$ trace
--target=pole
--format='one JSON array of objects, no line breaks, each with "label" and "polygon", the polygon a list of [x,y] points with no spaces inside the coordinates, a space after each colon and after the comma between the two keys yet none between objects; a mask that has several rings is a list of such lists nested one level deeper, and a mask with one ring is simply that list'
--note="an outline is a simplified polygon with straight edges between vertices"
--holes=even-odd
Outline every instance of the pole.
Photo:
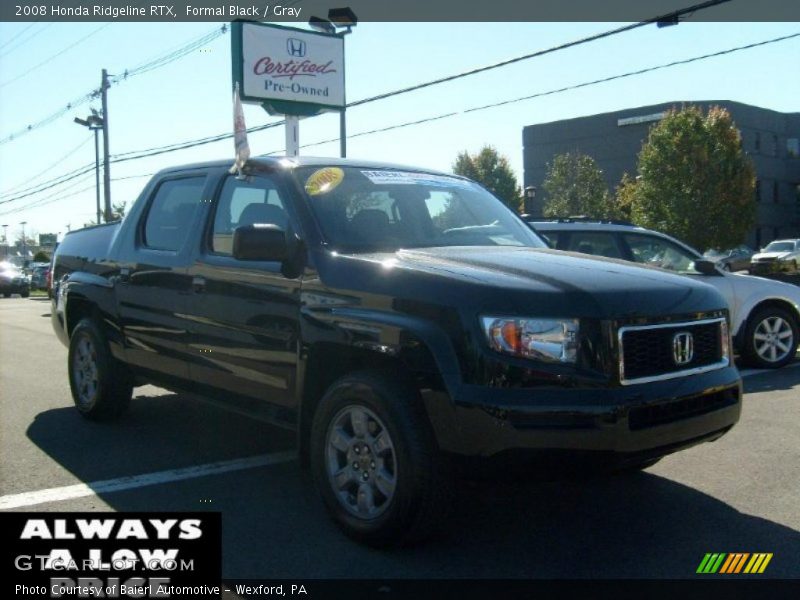
[{"label": "pole", "polygon": [[94,130],[95,154],[96,155],[95,168],[96,190],[96,221],[98,225],[102,223],[102,216],[100,194],[100,179],[99,156],[99,128],[95,127]]},{"label": "pole", "polygon": [[6,260],[8,258],[9,252],[9,245],[7,236],[7,232],[8,224],[4,224],[2,225],[4,232],[5,256]]},{"label": "pole", "polygon": [[103,119],[104,163],[104,198],[105,220],[108,223],[112,217],[111,208],[110,185],[109,135],[109,121],[107,95],[107,91],[109,86],[107,69],[102,69],[101,92]]},{"label": "pole", "polygon": [[347,153],[346,132],[346,109],[343,107],[340,112],[340,158],[346,158]]},{"label": "pole", "polygon": [[25,221],[19,223],[22,227],[22,267],[25,268],[26,266],[26,259],[27,251],[25,233],[25,225],[28,223]]},{"label": "pole", "polygon": [[299,117],[295,115],[285,115],[285,131],[286,153],[287,157],[295,157],[299,156]]}]

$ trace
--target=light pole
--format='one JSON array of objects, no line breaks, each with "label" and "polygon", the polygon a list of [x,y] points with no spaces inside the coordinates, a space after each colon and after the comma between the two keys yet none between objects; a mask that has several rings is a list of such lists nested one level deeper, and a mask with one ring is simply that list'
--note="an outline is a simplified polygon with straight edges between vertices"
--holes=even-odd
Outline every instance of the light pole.
[{"label": "light pole", "polygon": [[536,195],[537,190],[536,186],[531,185],[526,187],[524,191],[524,212],[529,215],[536,216],[542,216],[535,213],[535,207],[534,203]]},{"label": "light pole", "polygon": [[19,223],[22,227],[22,250],[23,268],[27,267],[26,266],[26,260],[27,250],[25,232],[25,226],[27,223],[27,221],[23,221]]},{"label": "light pole", "polygon": [[98,226],[101,222],[102,216],[100,201],[100,187],[99,164],[99,144],[98,139],[100,130],[104,129],[104,119],[93,109],[92,114],[85,119],[74,118],[74,122],[88,128],[94,132],[95,152],[95,168],[96,190],[96,217]]},{"label": "light pole", "polygon": [[[328,19],[312,16],[309,20],[309,26],[318,31],[332,35],[337,35],[343,38],[346,35],[352,33],[352,27],[357,25],[358,19],[354,12],[348,7],[330,9],[328,13]],[[346,106],[343,106],[340,111],[340,157],[345,158],[347,153],[346,148]],[[337,28],[346,30],[339,33],[335,33]]]}]

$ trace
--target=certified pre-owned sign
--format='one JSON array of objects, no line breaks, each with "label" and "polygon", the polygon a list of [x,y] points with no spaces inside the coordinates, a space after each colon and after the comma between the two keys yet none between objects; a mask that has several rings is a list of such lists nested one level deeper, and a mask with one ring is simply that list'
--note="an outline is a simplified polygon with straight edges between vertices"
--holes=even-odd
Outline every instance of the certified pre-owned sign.
[{"label": "certified pre-owned sign", "polygon": [[322,34],[298,29],[249,22],[234,22],[233,50],[234,62],[234,79],[240,83],[243,102],[263,104],[271,112],[290,114],[309,114],[320,111],[341,109],[345,104],[344,65],[344,45],[342,36]]}]

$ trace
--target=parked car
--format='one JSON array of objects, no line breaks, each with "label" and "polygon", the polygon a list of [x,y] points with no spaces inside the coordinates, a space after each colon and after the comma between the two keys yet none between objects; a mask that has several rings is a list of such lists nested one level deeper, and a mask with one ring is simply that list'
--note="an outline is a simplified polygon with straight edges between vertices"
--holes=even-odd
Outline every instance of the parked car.
[{"label": "parked car", "polygon": [[233,177],[229,160],[171,168],[155,175],[123,221],[67,233],[55,254],[53,326],[68,348],[68,376],[75,405],[82,416],[99,420],[121,416],[131,400],[133,386],[147,382],[208,397],[297,431],[299,450],[333,519],[349,536],[374,545],[403,543],[427,536],[440,524],[449,502],[449,466],[455,457],[493,457],[502,465],[512,454],[587,454],[626,468],[646,468],[664,455],[724,435],[739,419],[742,383],[731,359],[726,302],[713,287],[666,272],[549,250],[521,219],[483,188],[465,178],[426,170],[352,160],[258,157]]},{"label": "parked car", "polygon": [[787,271],[797,273],[800,262],[800,239],[787,239],[785,240],[776,240],[771,242],[759,252],[754,255],[751,260],[751,271],[756,274]]},{"label": "parked car", "polygon": [[735,273],[728,273],[716,268],[691,247],[665,234],[619,222],[596,222],[580,219],[563,219],[552,221],[535,221],[529,223],[554,248],[604,256],[641,263],[674,271],[711,284],[726,298],[730,309],[734,347],[750,365],[765,368],[781,367],[794,360],[800,338],[800,287],[786,283]]},{"label": "parked car", "polygon": [[0,265],[0,294],[7,298],[14,294],[18,294],[26,299],[30,294],[30,283],[28,277],[15,265],[9,262],[2,262]]},{"label": "parked car", "polygon": [[34,290],[47,290],[49,286],[48,282],[50,267],[50,263],[35,263],[31,266],[30,287]]},{"label": "parked car", "polygon": [[734,248],[726,250],[709,250],[704,253],[703,257],[713,262],[723,270],[731,272],[749,270],[751,265],[751,258],[755,252],[746,245],[741,245]]}]

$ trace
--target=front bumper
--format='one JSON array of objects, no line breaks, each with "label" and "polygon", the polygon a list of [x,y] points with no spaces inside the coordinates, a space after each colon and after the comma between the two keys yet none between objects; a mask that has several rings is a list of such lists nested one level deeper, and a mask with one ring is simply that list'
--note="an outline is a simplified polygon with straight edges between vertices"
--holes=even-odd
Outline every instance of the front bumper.
[{"label": "front bumper", "polygon": [[726,368],[685,378],[630,386],[598,389],[552,388],[503,389],[480,386],[464,386],[453,401],[443,392],[425,391],[423,397],[441,449],[447,452],[467,456],[492,456],[502,452],[518,450],[567,451],[610,454],[625,457],[658,457],[695,444],[720,437],[739,420],[742,392],[740,376],[734,367]]}]

